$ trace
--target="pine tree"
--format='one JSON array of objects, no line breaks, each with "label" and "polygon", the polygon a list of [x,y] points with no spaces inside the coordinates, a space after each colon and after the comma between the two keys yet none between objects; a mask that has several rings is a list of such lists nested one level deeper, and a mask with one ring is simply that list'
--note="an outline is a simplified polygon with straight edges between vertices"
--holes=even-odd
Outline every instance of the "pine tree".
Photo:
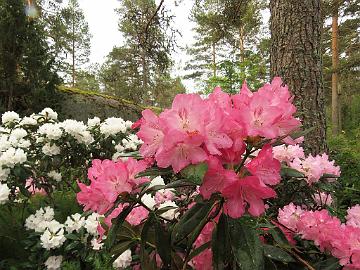
[{"label": "pine tree", "polygon": [[242,81],[246,79],[252,87],[256,88],[266,79],[267,53],[263,45],[266,44],[263,39],[262,32],[261,16],[260,11],[265,7],[263,1],[257,0],[244,0],[240,1],[222,0],[200,0],[195,2],[192,12],[191,18],[196,24],[195,31],[197,34],[197,42],[187,51],[192,57],[185,69],[191,72],[185,77],[206,82],[201,86],[205,92],[211,92],[215,85],[220,85],[227,92],[237,92]]},{"label": "pine tree", "polygon": [[83,12],[79,5],[78,0],[69,0],[67,7],[63,8],[60,13],[61,23],[56,25],[57,29],[57,42],[61,42],[61,38],[63,40],[62,43],[57,44],[65,54],[67,63],[65,70],[66,73],[71,75],[71,85],[75,87],[76,79],[76,74],[78,70],[85,64],[89,62],[90,48],[90,42],[91,36],[89,32],[89,27],[87,23]]},{"label": "pine tree", "polygon": [[[0,0],[0,94],[0,111],[13,110],[20,112],[32,112],[37,111],[45,106],[53,106],[56,101],[55,89],[55,85],[60,82],[54,62],[55,57],[47,44],[47,39],[43,22],[36,15],[36,11],[40,9],[37,5],[25,6],[24,0]],[[24,10],[29,11],[30,7],[32,13],[25,14]]]},{"label": "pine tree", "polygon": [[[175,39],[176,31],[172,26],[172,17],[166,9],[162,5],[163,1],[157,6],[154,0],[123,0],[118,11],[120,17],[119,24],[119,29],[125,38],[125,45],[117,47],[109,54],[106,62],[101,69],[101,77],[106,91],[135,101],[135,102],[153,105],[162,106],[170,102],[163,100],[163,96],[167,96],[170,100],[178,91],[183,91],[182,87],[173,87],[178,84],[177,80],[172,79],[169,74],[172,65],[171,54],[175,46]],[[164,89],[165,93],[157,90],[170,83],[171,84],[168,88]]]}]

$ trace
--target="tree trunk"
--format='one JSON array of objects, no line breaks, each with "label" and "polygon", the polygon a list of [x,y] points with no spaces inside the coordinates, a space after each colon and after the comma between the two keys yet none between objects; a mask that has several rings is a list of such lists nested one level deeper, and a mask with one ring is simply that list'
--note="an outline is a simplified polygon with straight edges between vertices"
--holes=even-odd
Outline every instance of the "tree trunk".
[{"label": "tree trunk", "polygon": [[212,45],[212,63],[213,73],[213,77],[216,77],[217,73],[216,58],[216,44],[213,40]]},{"label": "tree trunk", "polygon": [[321,43],[322,20],[320,12],[321,4],[321,0],[306,0],[300,1],[278,0],[270,0],[271,22],[270,26],[271,32],[271,77],[280,76],[288,86],[295,97],[294,101],[297,108],[297,114],[302,120],[304,129],[314,128],[310,133],[306,135],[305,148],[307,152],[318,153],[327,150],[326,139],[326,128],[324,104],[324,93],[322,79],[322,64],[320,47]]},{"label": "tree trunk", "polygon": [[340,130],[339,123],[340,123],[339,114],[340,116],[339,103],[339,93],[338,89],[339,79],[338,65],[339,61],[338,40],[338,10],[339,8],[337,0],[334,0],[332,6],[333,10],[332,17],[332,107],[331,105],[332,111],[332,135],[338,135]]},{"label": "tree trunk", "polygon": [[244,60],[244,49],[245,51],[244,46],[244,28],[242,24],[239,28],[239,43],[240,57],[240,61],[243,62]]}]

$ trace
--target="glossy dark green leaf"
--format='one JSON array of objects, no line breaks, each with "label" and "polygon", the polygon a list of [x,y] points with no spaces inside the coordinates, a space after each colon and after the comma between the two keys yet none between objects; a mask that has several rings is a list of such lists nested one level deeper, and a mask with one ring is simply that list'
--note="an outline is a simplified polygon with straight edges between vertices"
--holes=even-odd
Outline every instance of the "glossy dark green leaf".
[{"label": "glossy dark green leaf", "polygon": [[169,267],[171,263],[171,249],[170,236],[161,225],[161,224],[158,219],[155,219],[155,242],[157,251],[166,267]]},{"label": "glossy dark green leaf", "polygon": [[172,244],[178,243],[184,239],[192,233],[198,227],[200,223],[202,223],[204,219],[207,219],[207,217],[212,208],[213,201],[208,201],[204,202],[198,202],[183,215],[179,221],[174,227],[171,237]]},{"label": "glossy dark green leaf", "polygon": [[216,227],[213,232],[212,239],[213,264],[214,269],[217,270],[224,269],[227,264],[230,260],[231,252],[231,248],[229,236],[229,233],[227,217],[225,214],[221,214],[219,221]]},{"label": "glossy dark green leaf", "polygon": [[205,163],[201,163],[194,165],[190,165],[185,168],[181,171],[181,175],[185,177],[188,181],[194,183],[198,185],[201,185],[203,181],[203,179],[207,171],[208,167],[209,166]]},{"label": "glossy dark green leaf", "polygon": [[265,245],[263,246],[264,250],[264,255],[269,258],[273,260],[279,261],[285,263],[295,262],[294,258],[285,251],[277,247],[269,245]]},{"label": "glossy dark green leaf", "polygon": [[301,178],[305,177],[303,176],[305,175],[300,172],[292,168],[284,166],[282,166],[280,173],[282,177],[288,177]]},{"label": "glossy dark green leaf", "polygon": [[112,260],[111,262],[115,261],[120,255],[128,249],[132,247],[136,242],[137,241],[131,240],[127,240],[117,243],[111,250],[111,254],[113,254]]},{"label": "glossy dark green leaf", "polygon": [[313,266],[318,270],[337,270],[342,268],[339,264],[338,259],[332,257],[326,260],[317,263]]},{"label": "glossy dark green leaf", "polygon": [[128,215],[131,211],[133,207],[131,205],[127,207],[123,209],[123,210],[119,215],[118,217],[112,220],[112,226],[108,233],[107,238],[105,243],[106,247],[110,248],[114,245],[119,229]]},{"label": "glossy dark green leaf", "polygon": [[149,216],[142,229],[141,236],[140,258],[141,268],[144,269],[150,269],[148,270],[156,269],[156,267],[154,263],[150,258],[149,254],[147,250],[147,244],[149,232],[151,228],[154,224],[155,218],[152,212],[151,214],[150,212]]},{"label": "glossy dark green leaf", "polygon": [[241,219],[234,219],[228,218],[229,231],[230,239],[231,246],[235,259],[241,270],[245,270],[264,269],[264,255],[262,245],[257,234],[255,230],[241,222]]}]

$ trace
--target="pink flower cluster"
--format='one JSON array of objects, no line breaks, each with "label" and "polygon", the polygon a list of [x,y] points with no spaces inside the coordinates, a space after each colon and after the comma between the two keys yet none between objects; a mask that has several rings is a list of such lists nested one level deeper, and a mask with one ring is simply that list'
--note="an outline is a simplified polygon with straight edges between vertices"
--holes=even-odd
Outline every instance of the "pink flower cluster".
[{"label": "pink flower cluster", "polygon": [[84,206],[84,211],[91,210],[96,212],[99,214],[104,214],[113,207],[119,195],[129,193],[136,191],[136,187],[141,184],[150,181],[150,179],[145,177],[136,178],[137,174],[143,171],[148,167],[148,163],[145,161],[136,161],[135,159],[129,158],[126,162],[118,161],[115,162],[110,160],[93,160],[92,165],[88,170],[88,177],[91,182],[89,186],[82,183],[78,183],[81,190],[77,195],[77,201]]},{"label": "pink flower cluster", "polygon": [[347,225],[355,227],[360,228],[360,205],[356,204],[358,205],[356,205],[352,207],[347,210],[347,214],[346,218],[347,222],[346,223]]},{"label": "pink flower cluster", "polygon": [[[290,167],[291,167],[303,173],[306,177],[306,179],[309,185],[313,183],[318,182],[321,177],[325,174],[331,174],[336,176],[340,176],[340,167],[334,165],[334,161],[329,161],[328,155],[324,153],[324,154],[313,157],[311,154],[305,159],[296,158],[290,163]],[[336,179],[329,178],[328,181],[333,181]]]},{"label": "pink flower cluster", "polygon": [[[334,165],[334,161],[329,161],[329,156],[325,153],[321,155],[313,156],[311,154],[305,158],[304,151],[302,147],[298,145],[281,145],[273,148],[274,157],[281,162],[283,162],[292,168],[298,170],[304,174],[309,185],[319,181],[320,178],[325,174],[331,174],[338,177],[340,176],[340,167]],[[334,181],[334,178],[329,178],[328,181]]]},{"label": "pink flower cluster", "polygon": [[210,156],[215,156],[228,163],[237,163],[245,149],[244,140],[248,137],[260,137],[271,139],[287,135],[300,126],[300,121],[293,116],[296,110],[289,92],[287,86],[282,86],[281,78],[274,78],[271,84],[266,84],[256,92],[252,93],[244,83],[240,93],[232,96],[222,92],[220,88],[216,88],[209,98],[204,100],[198,94],[180,94],[175,97],[171,109],[167,109],[158,116],[148,109],[142,112],[143,117],[132,127],[141,127],[137,135],[144,143],[140,149],[141,154],[145,157],[155,157],[158,166],[164,168],[170,166],[177,172],[190,164],[194,164],[208,160]]},{"label": "pink flower cluster", "polygon": [[[310,211],[304,210],[292,203],[279,210],[278,221],[284,226],[290,229],[301,236],[304,239],[313,241],[319,247],[321,251],[327,250],[335,257],[339,259],[339,263],[344,267],[343,269],[360,269],[360,228],[352,226],[348,224],[342,224],[340,220],[336,217],[330,216],[327,210],[324,209],[320,211]],[[357,206],[355,206],[355,212],[358,213]]]},{"label": "pink flower cluster", "polygon": [[222,92],[220,88],[216,88],[209,98],[202,100],[199,95],[191,94],[182,94],[175,97],[171,109],[167,109],[158,116],[149,110],[142,111],[143,116],[133,127],[141,127],[137,135],[144,143],[140,149],[140,153],[145,157],[155,158],[158,166],[164,168],[171,166],[176,173],[190,164],[196,164],[202,162],[207,162],[208,168],[204,181],[200,188],[200,192],[205,199],[210,198],[211,194],[217,192],[221,193],[226,200],[224,207],[227,214],[233,218],[237,218],[243,215],[247,209],[250,214],[257,216],[263,213],[265,209],[263,200],[275,197],[276,193],[270,186],[278,184],[280,180],[280,162],[273,157],[271,144],[265,145],[256,157],[249,162],[243,162],[246,166],[235,171],[236,166],[242,162],[247,143],[261,141],[261,138],[272,139],[289,134],[300,126],[300,121],[293,116],[296,110],[289,92],[287,86],[282,86],[281,78],[274,78],[271,84],[266,84],[256,92],[252,93],[244,82],[240,93],[232,96]]}]

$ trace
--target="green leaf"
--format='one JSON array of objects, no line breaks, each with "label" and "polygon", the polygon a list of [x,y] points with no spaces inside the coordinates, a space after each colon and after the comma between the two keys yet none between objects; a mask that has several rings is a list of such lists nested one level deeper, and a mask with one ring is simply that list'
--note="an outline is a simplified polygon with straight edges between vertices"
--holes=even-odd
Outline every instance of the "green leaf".
[{"label": "green leaf", "polygon": [[280,173],[282,177],[287,177],[292,178],[290,177],[299,178],[303,178],[305,177],[304,174],[292,168],[284,166],[282,166]]},{"label": "green leaf", "polygon": [[154,214],[150,212],[149,216],[142,229],[141,236],[140,258],[141,268],[144,269],[150,269],[148,270],[156,269],[154,262],[152,262],[151,263],[149,254],[146,249],[147,249],[147,240],[149,232],[154,222],[155,218]]},{"label": "green leaf", "polygon": [[207,163],[201,163],[194,165],[190,165],[185,168],[181,171],[181,175],[191,182],[197,184],[197,185],[201,185],[203,181],[203,179],[208,169],[208,167]]},{"label": "green leaf", "polygon": [[137,242],[133,240],[128,240],[116,244],[111,250],[111,254],[115,255],[111,258],[111,259],[110,263],[114,262],[120,255],[128,249],[132,247],[132,246]]},{"label": "green leaf", "polygon": [[336,270],[341,269],[341,267],[338,262],[338,259],[337,259],[333,257],[326,260],[317,263],[313,266],[318,270]]},{"label": "green leaf", "polygon": [[264,245],[263,247],[264,251],[264,255],[273,260],[279,261],[284,263],[295,262],[295,261],[291,255],[290,255],[285,251],[277,247],[269,245]]},{"label": "green leaf", "polygon": [[195,231],[195,230],[204,219],[207,219],[207,217],[212,208],[214,202],[211,200],[204,202],[199,202],[191,208],[184,214],[176,225],[175,225],[171,235],[171,240],[172,244],[178,243]]},{"label": "green leaf", "polygon": [[229,229],[230,241],[233,254],[238,265],[240,266],[241,270],[253,270],[258,269],[260,270],[264,268],[264,255],[262,246],[258,236],[255,230],[248,226],[244,224],[242,224],[241,219],[234,219],[228,218]]},{"label": "green leaf", "polygon": [[155,219],[155,242],[158,253],[160,256],[165,266],[168,267],[171,263],[171,251],[170,236],[164,229],[158,219]]},{"label": "green leaf", "polygon": [[205,243],[198,247],[199,248],[194,249],[194,251],[190,253],[189,258],[189,260],[193,259],[195,257],[200,254],[205,250],[209,248],[211,248],[211,243],[213,242],[209,241]]},{"label": "green leaf", "polygon": [[79,240],[79,237],[77,235],[73,234],[69,234],[65,235],[65,238],[72,240]]},{"label": "green leaf", "polygon": [[229,231],[227,217],[225,214],[221,214],[219,221],[214,231],[213,230],[212,241],[213,262],[213,266],[215,270],[219,269],[224,269],[227,264],[230,260],[230,255],[231,257],[230,251],[231,249],[229,235]]},{"label": "green leaf", "polygon": [[182,180],[177,180],[170,183],[166,185],[157,185],[152,187],[147,190],[147,193],[150,192],[159,190],[164,189],[176,188],[183,187],[191,186],[195,186],[196,184],[188,182],[187,183],[184,179]]},{"label": "green leaf", "polygon": [[119,215],[118,217],[112,220],[112,226],[108,233],[105,244],[107,248],[111,248],[113,245],[117,236],[118,231],[124,221],[130,212],[132,211],[133,207],[132,205],[131,205],[127,207],[123,209],[123,210]]}]

